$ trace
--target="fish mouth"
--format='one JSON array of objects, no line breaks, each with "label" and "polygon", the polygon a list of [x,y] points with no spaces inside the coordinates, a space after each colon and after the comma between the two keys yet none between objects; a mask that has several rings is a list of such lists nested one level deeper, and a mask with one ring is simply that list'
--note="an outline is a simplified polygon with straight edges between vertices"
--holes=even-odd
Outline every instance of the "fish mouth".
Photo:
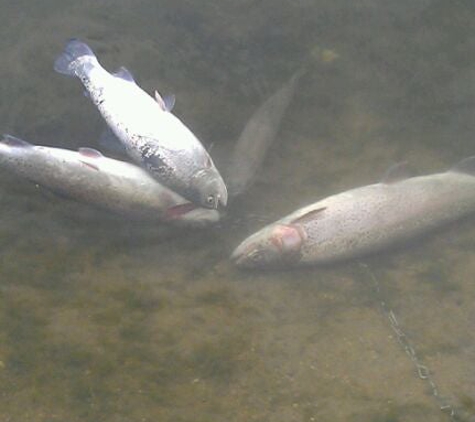
[{"label": "fish mouth", "polygon": [[228,193],[226,185],[222,181],[220,192],[217,196],[218,207],[220,204],[223,208],[227,206],[228,198]]},{"label": "fish mouth", "polygon": [[249,248],[244,247],[244,245],[239,245],[232,253],[230,257],[230,259],[233,263],[233,264],[239,268],[252,268],[252,264],[251,266],[248,257],[248,252]]},{"label": "fish mouth", "polygon": [[227,201],[228,197],[227,194],[225,195],[217,195],[217,207],[216,209],[220,210],[224,209],[227,205]]},{"label": "fish mouth", "polygon": [[243,257],[244,253],[243,254],[244,250],[242,243],[241,245],[238,245],[234,251],[232,253],[230,257],[231,261],[232,261],[235,263],[239,262],[239,260]]},{"label": "fish mouth", "polygon": [[267,254],[266,248],[262,246],[258,239],[252,237],[247,239],[240,243],[236,248],[231,254],[230,259],[233,263],[233,264],[239,268],[246,269],[255,269],[265,267],[265,260],[263,259]]}]

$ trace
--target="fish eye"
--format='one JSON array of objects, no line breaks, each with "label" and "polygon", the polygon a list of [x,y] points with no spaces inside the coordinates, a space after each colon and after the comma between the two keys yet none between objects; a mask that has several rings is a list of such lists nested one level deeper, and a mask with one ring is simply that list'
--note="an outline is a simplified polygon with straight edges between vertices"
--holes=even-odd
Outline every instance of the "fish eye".
[{"label": "fish eye", "polygon": [[206,199],[206,203],[209,205],[214,205],[215,201],[215,199],[214,195],[209,195]]},{"label": "fish eye", "polygon": [[264,259],[264,254],[261,252],[263,251],[255,250],[248,255],[248,258],[254,263],[259,263],[263,261]]}]

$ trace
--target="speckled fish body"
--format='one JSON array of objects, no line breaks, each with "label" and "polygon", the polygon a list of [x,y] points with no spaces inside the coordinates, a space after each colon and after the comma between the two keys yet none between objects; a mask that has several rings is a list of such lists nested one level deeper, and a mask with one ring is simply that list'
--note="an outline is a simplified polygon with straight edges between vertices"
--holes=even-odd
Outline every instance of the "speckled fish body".
[{"label": "speckled fish body", "polygon": [[131,74],[125,68],[121,68],[116,74],[111,74],[103,68],[90,48],[84,43],[78,40],[71,40],[55,63],[55,71],[71,76],[77,76],[83,84],[89,96],[113,132],[124,145],[131,158],[149,172],[158,181],[191,201],[207,208],[216,208],[227,203],[227,192],[226,187],[210,156],[196,137],[171,111],[174,101],[163,99],[156,92],[155,99],[142,90],[135,82]]},{"label": "speckled fish body", "polygon": [[235,144],[234,150],[231,155],[230,165],[226,172],[226,180],[230,196],[237,196],[244,192],[251,184],[264,159],[269,148],[272,144],[280,127],[280,123],[289,105],[297,87],[302,71],[299,70],[281,87],[259,106],[249,119]]},{"label": "speckled fish body", "polygon": [[145,171],[138,166],[103,156],[99,151],[88,148],[82,148],[77,151],[33,145],[12,136],[4,135],[0,142],[0,167],[40,185],[54,192],[78,201],[88,203],[116,213],[137,219],[164,221],[184,225],[198,225],[216,222],[219,218],[219,211],[198,207],[159,183]]},{"label": "speckled fish body", "polygon": [[300,209],[255,233],[243,242],[233,253],[232,258],[238,266],[250,268],[261,268],[310,264],[320,264],[354,258],[370,253],[376,252],[416,237],[475,212],[475,157],[469,157],[447,172],[424,176],[392,180],[390,174],[387,181],[351,190],[332,196]]}]

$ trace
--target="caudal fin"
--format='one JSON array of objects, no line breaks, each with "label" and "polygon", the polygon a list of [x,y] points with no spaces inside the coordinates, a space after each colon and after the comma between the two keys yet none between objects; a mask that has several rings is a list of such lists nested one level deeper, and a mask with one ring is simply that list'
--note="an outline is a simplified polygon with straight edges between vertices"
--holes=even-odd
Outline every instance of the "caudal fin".
[{"label": "caudal fin", "polygon": [[6,145],[10,147],[30,147],[33,145],[23,140],[7,134],[3,134],[1,138],[0,143]]},{"label": "caudal fin", "polygon": [[59,73],[71,76],[75,76],[77,73],[77,69],[79,64],[78,59],[82,57],[87,56],[91,58],[95,58],[94,54],[90,47],[85,43],[77,39],[71,39],[67,44],[64,50],[61,54],[55,61],[54,66],[54,70]]}]

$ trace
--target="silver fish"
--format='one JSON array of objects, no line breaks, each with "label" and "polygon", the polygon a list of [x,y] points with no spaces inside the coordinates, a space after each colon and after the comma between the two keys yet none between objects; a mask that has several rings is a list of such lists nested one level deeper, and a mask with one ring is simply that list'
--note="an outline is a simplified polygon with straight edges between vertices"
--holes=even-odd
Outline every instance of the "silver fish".
[{"label": "silver fish", "polygon": [[215,209],[220,205],[225,206],[227,202],[227,189],[210,156],[196,137],[171,111],[174,104],[174,98],[162,98],[156,91],[154,99],[139,87],[128,70],[122,67],[117,73],[111,74],[102,67],[91,49],[83,42],[73,39],[67,44],[63,53],[56,59],[54,67],[57,72],[71,76],[76,76],[81,80],[89,96],[97,107],[111,129],[124,145],[131,158],[148,171],[160,182],[189,200],[207,208]]},{"label": "silver fish", "polygon": [[406,178],[405,165],[398,165],[389,170],[382,182],[354,189],[332,196],[300,209],[257,232],[242,242],[233,253],[231,258],[238,266],[248,268],[260,268],[293,266],[305,264],[321,264],[359,257],[404,242],[475,212],[475,156],[465,159],[446,172],[423,176]]},{"label": "silver fish", "polygon": [[218,211],[199,207],[162,185],[141,168],[132,164],[105,157],[99,151],[89,148],[81,148],[77,151],[33,145],[27,142],[9,135],[4,135],[0,142],[0,165],[15,174],[47,188],[52,191],[82,202],[88,203],[119,214],[134,218],[175,223],[179,225],[201,225],[218,221],[219,217]]},{"label": "silver fish", "polygon": [[226,172],[226,180],[230,196],[236,196],[244,192],[252,182],[265,157],[267,151],[273,142],[280,127],[280,123],[288,107],[296,89],[298,81],[303,72],[299,70],[280,88],[273,94],[262,104],[258,108],[251,116],[236,142],[231,158],[230,165]]}]

